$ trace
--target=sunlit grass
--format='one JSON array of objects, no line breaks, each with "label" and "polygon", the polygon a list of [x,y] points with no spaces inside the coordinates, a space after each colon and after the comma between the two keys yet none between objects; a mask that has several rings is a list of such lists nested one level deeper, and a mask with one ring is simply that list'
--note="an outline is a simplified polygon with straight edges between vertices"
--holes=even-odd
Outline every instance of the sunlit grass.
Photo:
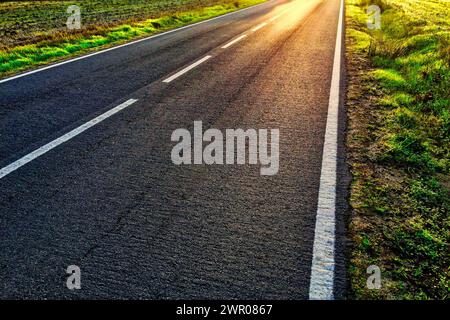
[{"label": "sunlit grass", "polygon": [[[371,95],[379,108],[370,110],[379,127],[370,127],[372,131],[362,132],[371,140],[369,164],[358,164],[364,171],[355,166],[353,170],[354,179],[351,200],[353,207],[368,215],[372,224],[369,229],[361,227],[353,220],[351,226],[356,233],[354,240],[357,245],[353,251],[349,270],[354,294],[359,298],[448,299],[450,287],[448,248],[450,240],[450,199],[449,195],[450,157],[450,0],[380,0],[376,1],[347,0],[347,35],[350,40],[349,53],[363,57],[370,61],[359,77],[372,81],[376,86],[365,91],[361,95]],[[385,286],[376,292],[365,287],[366,276],[362,271],[369,262],[381,266],[384,272]],[[368,30],[367,25],[366,7],[374,3],[382,7],[382,30]],[[392,170],[392,176],[387,175]]]}]

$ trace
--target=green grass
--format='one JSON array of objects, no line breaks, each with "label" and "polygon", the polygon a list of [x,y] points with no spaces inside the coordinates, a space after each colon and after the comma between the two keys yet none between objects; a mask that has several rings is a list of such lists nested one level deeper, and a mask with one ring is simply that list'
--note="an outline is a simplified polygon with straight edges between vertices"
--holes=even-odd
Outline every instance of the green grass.
[{"label": "green grass", "polygon": [[[352,215],[349,228],[354,244],[351,254],[349,269],[353,294],[356,298],[385,299],[450,299],[450,258],[449,254],[450,230],[450,0],[407,1],[403,0],[380,1],[347,0],[347,44],[349,67],[349,91],[347,95],[349,108],[350,132],[347,141],[353,180],[351,194]],[[365,271],[369,263],[378,265],[382,270],[384,281],[380,290],[368,290],[365,285],[367,277]],[[382,30],[367,30],[365,9],[374,2],[382,7]]]},{"label": "green grass", "polygon": [[[85,27],[78,31],[62,31],[56,28],[43,32],[31,32],[32,37],[24,37],[25,40],[9,41],[14,44],[3,43],[0,52],[0,78],[20,71],[66,58],[107,47],[193,23],[240,9],[266,1],[267,0],[241,0],[237,1],[211,0],[188,0],[169,2],[167,0],[147,1],[131,1],[134,5],[132,13],[141,8],[144,12],[136,15],[130,20],[130,14],[124,16],[123,19],[128,19],[126,23],[117,16],[114,16],[120,21],[113,24],[89,24],[88,18]],[[33,10],[38,12],[35,16],[42,17],[41,7],[57,5],[57,9],[77,2],[48,1],[37,4]],[[104,15],[115,8],[121,11],[125,10],[121,5],[123,0],[113,1],[116,7],[107,7],[101,6],[97,9]],[[11,14],[3,18],[0,24],[4,34],[12,20]],[[192,9],[181,11],[173,10],[180,7],[179,3],[193,7]],[[138,19],[146,12],[150,15],[160,15],[156,18]],[[87,0],[81,2],[83,13],[83,5],[92,5],[93,2],[98,3],[98,1]],[[19,19],[24,17],[17,16],[23,12],[19,10],[14,16],[16,23],[21,23]],[[23,45],[16,45],[22,41],[31,42]],[[208,3],[218,3],[210,6],[201,6]],[[16,8],[22,8],[19,3],[15,2]],[[164,10],[158,9],[157,4],[163,6]],[[141,7],[146,3],[151,5],[145,8]],[[28,29],[28,24],[24,23],[23,28]],[[111,6],[111,1],[104,1]],[[38,22],[29,24],[35,26]],[[49,15],[55,12],[50,10]],[[106,11],[100,11],[101,7]],[[166,15],[166,11],[172,12]],[[37,26],[35,30],[41,30]],[[148,11],[151,7],[153,11]]]}]

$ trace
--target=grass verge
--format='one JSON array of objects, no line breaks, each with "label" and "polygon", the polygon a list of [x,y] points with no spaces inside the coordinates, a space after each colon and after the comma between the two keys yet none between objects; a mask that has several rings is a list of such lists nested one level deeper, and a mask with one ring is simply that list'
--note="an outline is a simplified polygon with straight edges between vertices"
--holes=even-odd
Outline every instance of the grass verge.
[{"label": "grass verge", "polygon": [[113,26],[109,25],[90,25],[86,28],[72,32],[68,31],[53,30],[40,36],[36,35],[32,40],[37,42],[24,45],[10,47],[4,46],[0,51],[0,78],[38,66],[101,49],[158,33],[204,20],[267,1],[268,0],[240,0],[203,7],[197,7],[189,10],[176,12],[155,18],[145,19],[136,21],[136,17],[126,23]]},{"label": "grass verge", "polygon": [[[349,229],[353,245],[350,256],[349,271],[352,293],[357,299],[449,299],[449,287],[450,176],[450,3],[446,0],[425,0],[419,1],[395,0],[387,1],[347,0],[346,35],[348,80],[347,101],[349,128],[347,137],[348,159],[353,178],[350,201],[352,208]],[[378,265],[382,272],[382,287],[378,290],[368,290],[366,268],[370,265]],[[368,30],[366,10],[371,3],[378,5],[382,10],[380,30]]]}]

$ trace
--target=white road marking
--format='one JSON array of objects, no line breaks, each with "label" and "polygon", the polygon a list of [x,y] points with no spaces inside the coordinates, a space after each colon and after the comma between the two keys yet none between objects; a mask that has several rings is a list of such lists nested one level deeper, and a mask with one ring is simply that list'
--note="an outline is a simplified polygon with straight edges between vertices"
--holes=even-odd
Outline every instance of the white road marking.
[{"label": "white road marking", "polygon": [[253,32],[255,32],[267,25],[267,24],[268,23],[264,22],[252,29]]},{"label": "white road marking", "polygon": [[240,41],[246,37],[248,36],[245,34],[229,42],[220,48],[225,49],[226,49],[236,43]]},{"label": "white road marking", "polygon": [[279,18],[284,13],[281,13],[269,19],[270,22],[272,22]]},{"label": "white road marking", "polygon": [[42,71],[53,68],[76,61],[114,50],[148,40],[166,35],[175,32],[209,22],[217,19],[221,19],[230,15],[231,15],[265,5],[276,0],[273,0],[256,5],[235,11],[212,18],[181,27],[164,32],[144,38],[102,50],[64,61],[33,70],[26,72],[0,80],[0,84],[6,82]]},{"label": "white road marking", "polygon": [[163,81],[163,82],[168,83],[169,83],[187,72],[191,70],[199,65],[212,57],[213,56],[208,55],[197,61],[185,68],[176,73]]},{"label": "white road marking", "polygon": [[330,300],[334,299],[334,294],[333,290],[334,284],[335,256],[335,223],[336,201],[337,172],[337,148],[338,122],[341,61],[342,32],[344,0],[341,0],[338,26],[336,40],[330,93],[322,162],[315,231],[309,295],[310,299],[325,299]]},{"label": "white road marking", "polygon": [[51,150],[73,138],[83,132],[108,118],[131,105],[139,100],[136,99],[130,99],[125,102],[104,113],[80,126],[67,133],[30,153],[21,158],[5,167],[0,170],[0,179],[4,177],[28,163],[41,156]]}]

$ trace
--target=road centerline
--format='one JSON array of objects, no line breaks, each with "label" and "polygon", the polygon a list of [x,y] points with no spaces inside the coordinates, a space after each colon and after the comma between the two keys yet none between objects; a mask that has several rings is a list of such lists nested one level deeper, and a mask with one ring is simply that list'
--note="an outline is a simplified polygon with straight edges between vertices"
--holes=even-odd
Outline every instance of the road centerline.
[{"label": "road centerline", "polygon": [[123,103],[111,109],[91,120],[76,128],[56,139],[39,148],[17,160],[7,166],[0,169],[0,179],[6,176],[28,163],[41,156],[60,145],[70,140],[81,133],[98,124],[108,118],[133,104],[139,100],[135,99],[129,99]]},{"label": "road centerline", "polygon": [[169,83],[196,67],[206,61],[212,57],[211,55],[208,55],[198,60],[185,68],[179,71],[173,75],[162,81],[165,83]]},{"label": "road centerline", "polygon": [[226,49],[238,42],[247,37],[247,35],[245,34],[242,35],[229,42],[220,48],[225,49]]},{"label": "road centerline", "polygon": [[280,16],[281,18],[281,15],[285,12],[281,13],[269,19],[270,22],[272,22],[279,18]]},{"label": "road centerline", "polygon": [[267,22],[264,22],[260,24],[252,29],[253,32],[255,32],[264,27],[267,25]]}]

